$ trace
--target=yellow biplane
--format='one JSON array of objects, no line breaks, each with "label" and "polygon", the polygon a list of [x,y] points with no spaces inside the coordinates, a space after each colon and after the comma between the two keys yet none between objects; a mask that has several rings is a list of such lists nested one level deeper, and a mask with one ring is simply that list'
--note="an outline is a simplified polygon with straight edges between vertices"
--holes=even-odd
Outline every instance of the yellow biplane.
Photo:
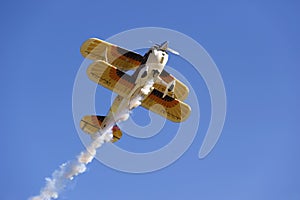
[{"label": "yellow biplane", "polygon": [[[118,140],[123,136],[121,131],[115,123],[126,120],[129,116],[129,111],[140,105],[145,108],[166,118],[174,122],[181,122],[187,119],[191,110],[190,106],[183,102],[187,97],[189,90],[183,83],[163,69],[168,61],[168,52],[179,54],[168,47],[168,42],[165,42],[160,45],[155,45],[150,48],[144,56],[137,53],[96,38],[90,38],[82,44],[80,51],[82,55],[86,58],[93,60],[87,70],[87,74],[90,79],[96,83],[118,94],[107,115],[107,116],[88,115],[82,118],[80,124],[81,129],[85,132],[92,135],[96,133],[103,133],[111,129],[113,133],[112,143]],[[131,76],[125,73],[130,70],[135,70]]]}]

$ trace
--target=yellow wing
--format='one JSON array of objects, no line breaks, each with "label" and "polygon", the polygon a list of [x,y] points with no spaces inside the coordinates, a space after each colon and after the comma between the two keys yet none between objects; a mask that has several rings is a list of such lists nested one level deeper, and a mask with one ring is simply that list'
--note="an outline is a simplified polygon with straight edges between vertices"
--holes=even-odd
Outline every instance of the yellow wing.
[{"label": "yellow wing", "polygon": [[163,93],[155,89],[154,89],[148,97],[143,101],[141,105],[145,108],[162,116],[174,122],[180,122],[184,121],[189,117],[191,109],[190,106],[183,102],[177,99],[175,99],[169,96],[168,95],[163,98]]},{"label": "yellow wing", "polygon": [[120,95],[124,97],[128,96],[128,95],[134,87],[135,86],[134,79],[130,76],[123,72],[119,70],[115,67],[103,61],[100,61],[100,60],[93,63],[88,67],[87,72],[88,77],[93,81],[106,88],[115,92]]},{"label": "yellow wing", "polygon": [[80,51],[83,56],[90,59],[95,60],[103,60],[107,62],[121,70],[125,71],[129,70],[133,70],[137,68],[141,63],[144,57],[139,54],[120,47],[104,41],[96,38],[90,38],[82,44]]},{"label": "yellow wing", "polygon": [[[137,69],[144,57],[139,54],[125,49],[112,44],[102,40],[95,38],[90,38],[82,44],[80,51],[83,56],[93,60],[102,60],[112,65],[118,69],[123,70],[121,71],[133,70]],[[184,85],[181,81],[178,80],[173,76],[164,70],[160,75],[161,79],[168,83],[169,83],[175,79],[174,97],[180,100],[185,100],[189,92],[188,87]],[[159,83],[155,83],[154,86],[158,91],[165,92],[166,86]]]},{"label": "yellow wing", "polygon": [[[177,79],[172,75],[164,70],[163,70],[161,74],[160,73],[160,77],[164,82],[169,83],[175,80],[174,97],[174,98],[178,99],[182,101],[186,99],[189,93],[189,88],[183,83]],[[164,84],[157,82],[154,85],[155,88],[160,91],[163,92],[166,90],[166,86]],[[168,94],[171,96],[171,93]]]}]

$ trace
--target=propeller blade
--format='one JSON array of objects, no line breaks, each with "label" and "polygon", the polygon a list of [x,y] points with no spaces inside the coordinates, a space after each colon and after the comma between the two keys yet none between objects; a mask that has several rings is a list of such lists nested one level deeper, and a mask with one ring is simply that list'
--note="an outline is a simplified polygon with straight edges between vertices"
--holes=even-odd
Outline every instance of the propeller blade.
[{"label": "propeller blade", "polygon": [[176,55],[180,55],[179,52],[176,51],[170,48],[167,48],[167,52],[168,50],[171,54],[172,53]]},{"label": "propeller blade", "polygon": [[180,55],[179,52],[176,51],[168,47],[168,41],[165,42],[161,44],[154,43],[154,42],[150,40],[148,41],[152,44],[154,44],[154,46],[161,49],[161,50],[168,51],[171,53],[175,54],[176,55]]}]

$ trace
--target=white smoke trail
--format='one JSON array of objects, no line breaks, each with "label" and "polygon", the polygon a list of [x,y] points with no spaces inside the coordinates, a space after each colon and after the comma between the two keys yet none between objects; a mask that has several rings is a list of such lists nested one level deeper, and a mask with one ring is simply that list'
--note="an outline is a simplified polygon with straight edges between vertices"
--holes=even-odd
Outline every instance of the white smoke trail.
[{"label": "white smoke trail", "polygon": [[52,178],[46,178],[46,184],[44,188],[42,188],[39,195],[29,198],[29,200],[46,200],[57,199],[61,191],[66,187],[68,182],[78,175],[86,171],[86,165],[92,161],[96,154],[96,150],[104,144],[102,143],[111,141],[112,137],[112,133],[108,132],[99,136],[93,140],[91,144],[88,146],[86,151],[81,152],[78,156],[76,160],[70,161],[61,165],[59,169],[53,172]]},{"label": "white smoke trail", "polygon": [[[94,158],[96,154],[97,149],[101,147],[104,142],[110,142],[113,136],[110,127],[106,127],[110,130],[100,135],[100,133],[96,134],[92,136],[93,140],[91,144],[88,146],[86,151],[83,151],[78,155],[76,160],[70,161],[65,163],[61,165],[59,169],[53,172],[52,178],[46,178],[46,183],[45,187],[41,189],[39,196],[30,197],[29,200],[46,200],[57,199],[59,195],[67,185],[70,180],[73,180],[74,177],[85,172],[86,170],[86,165],[91,162]],[[121,109],[116,112],[114,116],[114,122],[119,122],[127,120],[129,116],[129,113],[132,108],[140,105],[142,101],[151,91],[154,81],[150,79],[144,86],[141,90],[142,93],[129,100],[125,99],[123,103],[129,107],[120,105]]]}]

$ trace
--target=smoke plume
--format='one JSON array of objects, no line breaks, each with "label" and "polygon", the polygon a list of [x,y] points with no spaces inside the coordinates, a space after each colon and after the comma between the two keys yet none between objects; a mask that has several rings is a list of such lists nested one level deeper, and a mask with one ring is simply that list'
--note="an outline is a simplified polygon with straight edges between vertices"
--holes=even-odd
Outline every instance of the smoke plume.
[{"label": "smoke plume", "polygon": [[67,162],[61,165],[60,168],[54,171],[51,178],[46,178],[46,184],[41,190],[39,195],[29,198],[29,200],[46,200],[57,199],[59,195],[71,180],[76,176],[80,174],[85,172],[87,164],[91,162],[95,156],[98,148],[102,146],[103,143],[111,141],[113,133],[109,132],[95,138],[92,142],[87,148],[87,150],[81,152],[77,157],[77,159]]},{"label": "smoke plume", "polygon": [[[97,149],[101,147],[104,142],[110,142],[113,136],[110,128],[109,130],[102,134],[100,133],[92,136],[93,140],[86,150],[81,152],[77,157],[77,159],[72,161],[67,162],[61,165],[60,168],[54,171],[51,178],[46,178],[46,184],[41,190],[39,195],[29,198],[29,200],[46,200],[57,199],[59,195],[71,180],[76,176],[85,172],[87,164],[91,162],[94,158],[96,154]],[[135,107],[140,105],[142,101],[151,91],[151,87],[153,86],[154,82],[153,80],[149,80],[144,86],[141,90],[141,93],[130,99],[126,99],[122,102],[125,106],[120,105],[120,109],[114,114],[114,118],[115,122],[119,122],[124,121],[128,119],[130,110]]]}]

